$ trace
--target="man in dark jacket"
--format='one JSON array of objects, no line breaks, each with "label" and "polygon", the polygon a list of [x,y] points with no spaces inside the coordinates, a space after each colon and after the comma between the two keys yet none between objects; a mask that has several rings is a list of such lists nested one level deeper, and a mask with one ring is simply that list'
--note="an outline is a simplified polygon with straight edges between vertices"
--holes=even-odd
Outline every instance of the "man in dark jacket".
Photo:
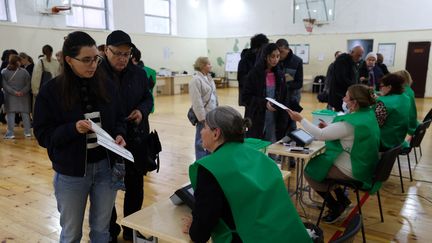
[{"label": "man in dark jacket", "polygon": [[269,39],[263,34],[255,34],[251,39],[251,49],[243,49],[241,56],[241,60],[239,61],[237,75],[237,79],[239,83],[239,106],[245,106],[245,103],[242,99],[243,90],[246,82],[246,77],[250,70],[254,67],[256,60],[258,52],[263,45],[269,43]]},{"label": "man in dark jacket", "polygon": [[334,78],[330,84],[329,95],[329,105],[335,109],[335,111],[343,111],[342,106],[342,100],[345,95],[347,90],[350,85],[359,83],[359,67],[361,59],[363,55],[364,51],[363,47],[359,46],[355,46],[352,50],[350,54],[346,53],[339,55],[335,61],[334,66]]},{"label": "man in dark jacket", "polygon": [[[286,102],[290,107],[299,105],[301,97],[301,89],[303,85],[303,60],[292,52],[292,51],[289,47],[288,41],[284,39],[278,39],[276,43],[280,52],[280,61],[279,63],[285,75],[287,89]],[[291,121],[288,128],[288,132],[292,130],[296,129],[296,121]]]},{"label": "man in dark jacket", "polygon": [[[134,149],[134,141],[130,140],[130,134],[138,127],[144,130],[147,135],[149,132],[149,127],[148,116],[150,113],[153,105],[153,101],[148,86],[149,82],[145,71],[130,62],[131,52],[135,46],[132,42],[130,36],[126,33],[120,30],[115,30],[107,37],[105,50],[106,60],[103,66],[109,76],[113,79],[119,90],[122,101],[122,107],[126,115],[125,120],[128,122],[127,131],[126,148],[130,150],[136,159],[138,151]],[[146,173],[144,165],[144,161],[136,161],[133,163],[126,160],[125,191],[123,216],[127,216],[141,209],[144,195],[143,188],[143,175]],[[111,238],[111,242],[117,242],[117,236],[120,232],[120,227],[116,222],[117,217],[115,207],[112,213],[110,229]],[[123,238],[126,240],[132,240],[132,229],[123,226]]]}]

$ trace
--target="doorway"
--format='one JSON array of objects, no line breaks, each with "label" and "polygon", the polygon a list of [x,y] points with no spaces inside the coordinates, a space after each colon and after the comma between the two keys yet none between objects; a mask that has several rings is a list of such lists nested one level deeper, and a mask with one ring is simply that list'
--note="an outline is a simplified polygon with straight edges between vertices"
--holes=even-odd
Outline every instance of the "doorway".
[{"label": "doorway", "polygon": [[424,98],[426,83],[427,73],[428,67],[429,57],[431,42],[409,42],[408,47],[406,65],[406,70],[411,74],[413,81],[412,88],[414,91],[416,98]]}]

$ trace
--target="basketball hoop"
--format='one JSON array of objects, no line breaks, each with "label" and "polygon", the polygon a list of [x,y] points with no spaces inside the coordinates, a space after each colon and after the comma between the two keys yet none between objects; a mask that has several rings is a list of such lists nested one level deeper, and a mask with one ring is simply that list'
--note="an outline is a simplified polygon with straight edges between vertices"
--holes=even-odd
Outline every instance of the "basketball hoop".
[{"label": "basketball hoop", "polygon": [[303,19],[304,25],[307,32],[310,33],[312,32],[314,24],[316,20],[317,19],[307,18],[305,19]]}]

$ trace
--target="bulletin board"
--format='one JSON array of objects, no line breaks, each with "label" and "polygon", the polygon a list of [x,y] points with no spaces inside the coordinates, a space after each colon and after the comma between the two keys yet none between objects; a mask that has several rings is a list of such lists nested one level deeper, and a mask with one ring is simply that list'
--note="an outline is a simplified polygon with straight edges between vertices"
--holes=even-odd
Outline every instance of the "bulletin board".
[{"label": "bulletin board", "polygon": [[308,64],[309,62],[309,49],[310,45],[308,44],[293,44],[295,45],[290,45],[290,49],[292,50],[294,54],[301,58],[303,60],[303,64]]},{"label": "bulletin board", "polygon": [[388,66],[393,67],[394,65],[395,53],[396,47],[396,43],[379,43],[378,46],[378,53],[380,53],[383,55],[384,59],[383,63]]},{"label": "bulletin board", "polygon": [[225,71],[228,72],[237,72],[238,68],[238,64],[241,58],[240,52],[229,52],[231,53],[226,53],[225,66]]}]

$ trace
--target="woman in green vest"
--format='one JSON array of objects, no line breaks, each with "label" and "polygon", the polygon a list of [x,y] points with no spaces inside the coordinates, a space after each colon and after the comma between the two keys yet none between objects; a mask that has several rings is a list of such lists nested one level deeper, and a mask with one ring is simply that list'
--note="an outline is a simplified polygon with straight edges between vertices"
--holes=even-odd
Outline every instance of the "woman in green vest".
[{"label": "woman in green vest", "polygon": [[409,135],[407,139],[409,141],[414,133],[419,123],[417,119],[417,111],[415,101],[415,96],[414,92],[411,87],[411,86],[413,82],[412,78],[409,72],[405,70],[401,70],[394,73],[395,74],[401,76],[404,80],[404,94],[409,97],[410,102],[409,119],[408,135]]},{"label": "woman in green vest", "polygon": [[251,123],[249,119],[244,120],[238,111],[228,106],[221,106],[207,113],[204,127],[201,131],[203,147],[212,153],[200,159],[190,166],[189,171],[190,180],[194,190],[195,206],[192,212],[192,219],[186,220],[185,230],[194,242],[207,242],[211,236],[214,243],[243,242],[247,243],[264,242],[280,243],[293,242],[312,242],[291,200],[282,178],[281,172],[275,163],[267,156],[243,143],[245,130],[250,127]]},{"label": "woman in green vest", "polygon": [[409,116],[411,109],[411,105],[409,97],[404,94],[404,80],[401,76],[394,74],[388,74],[380,80],[380,84],[379,84],[381,96],[378,97],[375,111],[377,119],[381,132],[381,144],[380,151],[385,151],[403,143],[406,135],[407,135],[409,126]]},{"label": "woman in green vest", "polygon": [[331,124],[321,123],[318,127],[302,117],[299,113],[288,110],[291,119],[301,123],[302,127],[314,136],[316,140],[323,140],[326,144],[326,149],[325,153],[313,158],[307,165],[305,169],[305,178],[313,189],[322,197],[326,200],[328,209],[327,215],[323,217],[324,222],[333,223],[341,219],[345,211],[351,203],[341,188],[335,188],[336,200],[328,189],[328,184],[324,179],[333,179],[356,180],[363,182],[364,189],[370,189],[372,182],[372,176],[378,161],[378,155],[380,132],[375,116],[374,111],[370,108],[375,102],[373,95],[373,90],[366,86],[357,84],[349,87],[343,100],[347,105],[349,111],[346,115],[337,116]]}]

